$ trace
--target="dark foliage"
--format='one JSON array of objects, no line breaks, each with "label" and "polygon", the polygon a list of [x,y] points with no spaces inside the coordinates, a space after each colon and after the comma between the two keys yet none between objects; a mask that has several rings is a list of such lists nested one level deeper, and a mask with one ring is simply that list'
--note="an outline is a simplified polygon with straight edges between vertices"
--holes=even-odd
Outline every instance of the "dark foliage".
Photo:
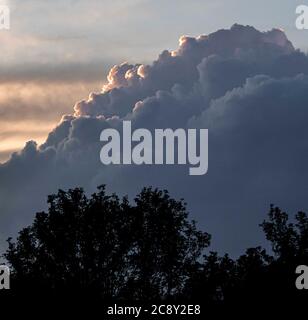
[{"label": "dark foliage", "polygon": [[106,195],[104,186],[88,200],[82,189],[76,189],[65,192],[60,190],[57,195],[50,196],[48,200],[49,208],[48,212],[37,213],[34,223],[20,232],[16,243],[9,239],[9,248],[4,256],[13,268],[12,282],[16,289],[30,288],[38,290],[46,290],[53,289],[59,292],[72,292],[81,291],[97,295],[105,299],[135,299],[139,300],[167,298],[180,295],[191,269],[195,267],[203,251],[209,244],[210,238],[208,234],[197,230],[194,222],[187,219],[187,214],[184,202],[171,199],[167,191],[145,189],[136,197],[134,206],[130,205],[126,198],[120,199],[115,195]]},{"label": "dark foliage", "polygon": [[267,239],[272,243],[272,256],[260,247],[248,249],[245,254],[235,260],[226,255],[221,257],[215,252],[206,253],[205,249],[210,245],[210,235],[198,230],[194,221],[189,220],[184,201],[173,200],[167,192],[146,188],[137,196],[133,205],[126,198],[120,199],[115,195],[107,195],[102,185],[89,199],[80,188],[65,192],[60,190],[57,195],[48,196],[49,211],[37,213],[32,225],[21,230],[16,241],[8,239],[9,247],[4,256],[12,270],[12,290],[17,296],[29,292],[29,288],[38,295],[42,293],[59,297],[81,298],[93,301],[186,301],[198,302],[209,307],[268,304],[274,307],[285,303],[301,302],[307,299],[307,292],[295,289],[296,270],[297,265],[308,265],[308,216],[300,211],[292,224],[287,214],[272,205],[267,219],[261,224]]}]

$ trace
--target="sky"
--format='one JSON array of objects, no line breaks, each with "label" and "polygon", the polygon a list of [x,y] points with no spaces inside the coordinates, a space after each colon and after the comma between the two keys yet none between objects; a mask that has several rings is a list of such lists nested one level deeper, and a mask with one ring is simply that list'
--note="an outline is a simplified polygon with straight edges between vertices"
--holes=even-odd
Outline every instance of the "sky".
[{"label": "sky", "polygon": [[[251,1],[243,0],[166,0],[128,0],[124,1],[90,0],[0,0],[0,4],[8,4],[11,10],[11,27],[9,31],[1,30],[0,35],[1,46],[0,73],[0,162],[7,160],[12,152],[21,149],[30,138],[39,142],[43,142],[51,128],[56,124],[64,113],[69,113],[75,102],[87,97],[90,92],[100,91],[110,67],[123,61],[145,63],[152,61],[164,49],[174,50],[178,45],[178,38],[183,35],[197,36],[201,34],[207,34],[221,28],[228,28],[235,23],[252,25],[260,30],[267,30],[276,27],[283,28],[295,47],[307,50],[307,31],[299,31],[294,27],[295,15],[295,7],[303,2],[292,0]],[[36,105],[31,102],[35,95]]]},{"label": "sky", "polygon": [[[35,212],[46,209],[46,196],[60,189],[82,186],[91,194],[99,184],[107,184],[107,190],[133,198],[145,185],[168,189],[173,197],[186,199],[189,210],[200,226],[213,235],[213,249],[237,255],[246,247],[263,244],[264,239],[258,225],[264,219],[271,202],[291,212],[308,209],[306,190],[308,154],[307,136],[308,96],[308,82],[307,31],[299,31],[295,27],[297,1],[231,1],[133,0],[129,1],[33,0],[6,1],[11,10],[11,30],[0,30],[0,40],[2,44],[0,64],[0,178],[0,252],[5,246],[5,238],[16,235],[18,230],[32,221]],[[98,159],[101,146],[99,139],[101,130],[108,127],[120,129],[123,120],[131,120],[133,128],[209,128],[209,171],[205,176],[191,177],[183,166],[103,166]]]}]

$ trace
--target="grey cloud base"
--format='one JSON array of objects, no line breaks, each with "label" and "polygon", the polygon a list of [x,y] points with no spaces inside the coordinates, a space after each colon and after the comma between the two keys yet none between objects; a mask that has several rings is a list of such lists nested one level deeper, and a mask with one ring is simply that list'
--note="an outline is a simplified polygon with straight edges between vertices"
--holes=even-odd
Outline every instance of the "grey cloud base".
[{"label": "grey cloud base", "polygon": [[[144,186],[153,186],[168,189],[174,197],[182,197],[187,201],[192,217],[198,220],[200,226],[213,235],[213,248],[236,255],[248,246],[258,245],[264,241],[258,227],[267,212],[270,204],[274,203],[290,211],[305,210],[308,206],[306,192],[308,173],[308,127],[306,123],[308,115],[308,56],[294,48],[283,32],[277,29],[262,34],[252,27],[235,25],[229,30],[220,30],[212,34],[195,38],[181,37],[179,49],[173,52],[165,51],[150,66],[122,64],[111,69],[108,80],[101,93],[91,94],[89,99],[76,103],[73,115],[65,115],[57,127],[51,132],[43,145],[38,146],[33,142],[28,142],[24,149],[0,167],[0,240],[2,244],[6,237],[15,235],[18,229],[31,221],[35,212],[45,208],[46,196],[60,188],[81,186],[91,193],[99,184],[107,184],[108,190],[133,197]],[[209,171],[205,176],[190,177],[186,166],[103,166],[98,158],[101,145],[99,138],[102,128],[112,127],[121,129],[123,120],[131,120],[133,128],[209,128]]]}]

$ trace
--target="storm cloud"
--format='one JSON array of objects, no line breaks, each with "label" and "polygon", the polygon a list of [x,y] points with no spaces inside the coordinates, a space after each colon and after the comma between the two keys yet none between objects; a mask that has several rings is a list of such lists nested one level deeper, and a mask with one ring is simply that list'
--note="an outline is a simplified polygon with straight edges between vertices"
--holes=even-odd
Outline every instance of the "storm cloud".
[{"label": "storm cloud", "polygon": [[[282,30],[276,29],[262,33],[250,26],[233,25],[229,30],[222,30],[195,38],[184,36],[180,38],[179,47],[176,51],[163,51],[151,65],[123,63],[113,67],[101,92],[90,94],[88,99],[77,102],[72,113],[64,116],[41,146],[30,140],[21,152],[12,154],[10,160],[0,166],[0,241],[15,234],[18,229],[31,221],[34,212],[44,209],[46,196],[60,188],[82,186],[91,193],[96,186],[105,183],[110,191],[132,196],[144,186],[153,186],[168,189],[173,196],[185,198],[192,216],[204,229],[213,234],[213,248],[236,255],[248,246],[260,244],[264,240],[257,226],[263,219],[270,204],[274,203],[290,210],[304,210],[308,207],[305,193],[308,175],[308,127],[306,123],[308,115],[308,56],[295,49]],[[209,171],[205,176],[193,177],[188,175],[186,166],[103,166],[99,159],[99,152],[102,145],[99,140],[100,132],[106,127],[121,128],[123,120],[131,120],[133,128],[209,128]]]}]

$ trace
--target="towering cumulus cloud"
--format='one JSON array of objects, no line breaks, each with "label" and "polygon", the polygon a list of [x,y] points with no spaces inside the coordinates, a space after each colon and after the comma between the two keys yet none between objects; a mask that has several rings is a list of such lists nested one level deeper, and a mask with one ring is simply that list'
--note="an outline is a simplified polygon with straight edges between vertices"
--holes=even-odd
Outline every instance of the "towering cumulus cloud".
[{"label": "towering cumulus cloud", "polygon": [[[88,99],[77,103],[71,115],[64,115],[57,127],[50,133],[45,143],[39,146],[33,141],[28,142],[20,153],[13,154],[10,160],[0,166],[0,231],[2,243],[7,236],[15,234],[17,229],[30,222],[35,211],[44,209],[45,197],[59,188],[82,186],[91,193],[97,185],[106,184],[110,191],[132,195],[149,185],[168,189],[173,196],[185,198],[192,214],[206,230],[213,234],[214,249],[225,250],[237,255],[244,247],[262,242],[257,226],[262,220],[271,202],[290,210],[307,209],[308,153],[308,56],[295,49],[282,31],[277,28],[265,33],[248,26],[235,25],[229,30],[222,30],[195,38],[184,36],[180,38],[179,48],[174,51],[163,51],[151,65],[125,63],[115,66],[110,70],[106,84],[100,93],[91,93]],[[99,158],[99,152],[102,145],[99,138],[103,128],[111,127],[121,129],[123,120],[131,120],[133,128],[209,128],[209,172],[203,176],[189,176],[184,166],[137,166],[131,165],[103,166]]]}]

